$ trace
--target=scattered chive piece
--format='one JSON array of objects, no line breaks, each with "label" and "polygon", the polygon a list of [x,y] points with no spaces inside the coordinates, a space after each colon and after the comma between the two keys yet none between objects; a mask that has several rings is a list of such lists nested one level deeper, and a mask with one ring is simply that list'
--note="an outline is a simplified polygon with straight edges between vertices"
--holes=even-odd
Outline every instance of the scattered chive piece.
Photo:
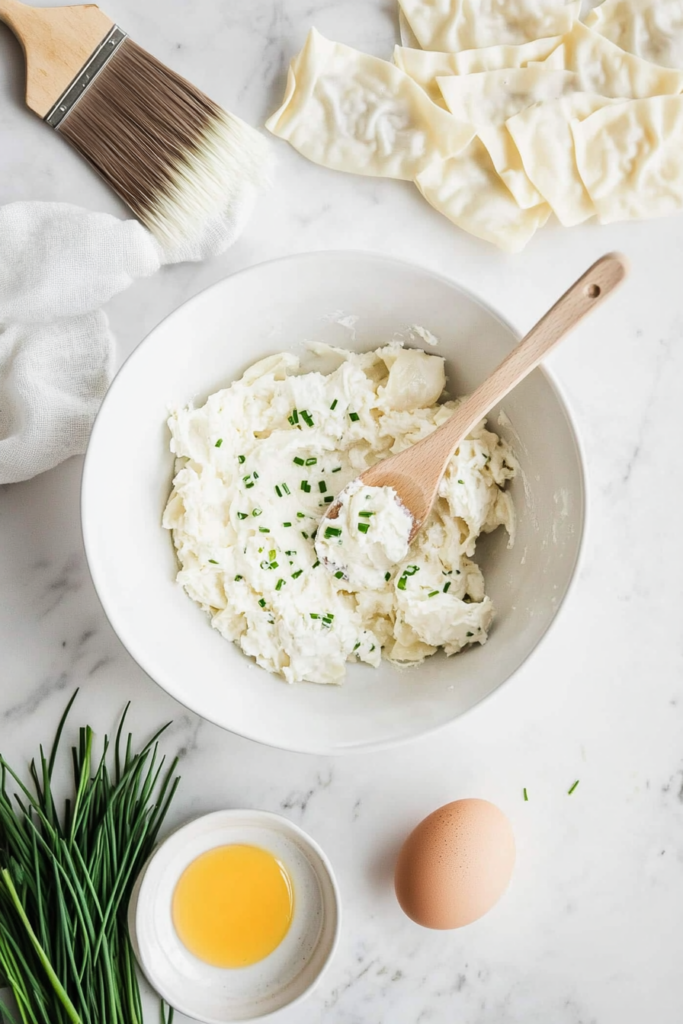
[{"label": "scattered chive piece", "polygon": [[304,461],[306,466],[316,465],[317,463],[317,458],[315,457],[310,457],[312,458],[308,458]]},{"label": "scattered chive piece", "polygon": [[404,571],[404,575],[411,576],[419,571],[419,567],[415,565],[408,565]]},{"label": "scattered chive piece", "polygon": [[401,576],[399,580],[397,585],[399,590],[405,590],[406,588],[406,583],[407,579],[406,576]]},{"label": "scattered chive piece", "polygon": [[439,592],[440,591],[436,590],[429,593],[428,596],[430,598],[437,595]]},{"label": "scattered chive piece", "polygon": [[468,631],[466,634],[467,637],[472,637],[474,635],[473,632]]},{"label": "scattered chive piece", "polygon": [[291,579],[296,579],[302,575],[303,571],[303,570],[300,569],[293,573]]},{"label": "scattered chive piece", "polygon": [[338,403],[338,400],[336,399],[331,403],[330,408],[332,410],[334,410],[336,407]]},{"label": "scattered chive piece", "polygon": [[216,565],[219,564],[216,560],[212,559],[208,559],[209,563]]},{"label": "scattered chive piece", "polygon": [[275,490],[278,497],[282,497],[282,492],[279,486],[280,485],[275,485]]},{"label": "scattered chive piece", "polygon": [[294,424],[298,423],[298,413],[296,409],[294,409],[291,414],[290,421]]},{"label": "scattered chive piece", "polygon": [[443,588],[443,593],[447,593],[451,585],[451,581],[447,581],[449,582],[446,582]]},{"label": "scattered chive piece", "polygon": [[340,536],[342,532],[340,528],[330,527],[328,526],[325,531],[324,537],[327,539]]},{"label": "scattered chive piece", "polygon": [[215,446],[216,448],[220,448],[223,442],[223,440],[224,439],[220,438],[216,441]]},{"label": "scattered chive piece", "polygon": [[357,642],[354,646],[353,650],[356,651],[360,646],[360,642]]},{"label": "scattered chive piece", "polygon": [[340,466],[332,469],[332,473],[336,473],[341,471],[342,467]]},{"label": "scattered chive piece", "polygon": [[324,504],[328,504],[334,501],[334,497],[331,495],[329,495],[324,498]]},{"label": "scattered chive piece", "polygon": [[385,573],[385,581],[389,581],[390,577],[391,579],[391,574],[389,571]]},{"label": "scattered chive piece", "polygon": [[350,412],[349,415],[350,420],[354,422],[358,421],[360,418],[359,414],[355,412]]},{"label": "scattered chive piece", "polygon": [[579,783],[579,780],[576,780],[573,784],[568,791],[568,795],[571,795],[577,787]]},{"label": "scattered chive piece", "polygon": [[376,648],[377,647],[373,644],[370,649],[370,653],[374,652],[374,651]]},{"label": "scattered chive piece", "polygon": [[312,538],[310,539],[315,540],[317,533],[317,528],[312,532],[311,537]]},{"label": "scattered chive piece", "polygon": [[253,475],[254,480],[257,480],[259,477],[259,475],[255,470],[252,475]]},{"label": "scattered chive piece", "polygon": [[375,513],[371,511],[363,510],[358,513],[360,517],[368,518],[373,516]]},{"label": "scattered chive piece", "polygon": [[311,427],[315,424],[310,414],[305,410],[300,410],[301,417],[308,426]]},{"label": "scattered chive piece", "polygon": [[311,488],[310,485],[306,480],[302,480],[300,489],[306,493],[310,493]]},{"label": "scattered chive piece", "polygon": [[287,528],[292,526],[292,523],[290,522],[283,522],[283,527]]},{"label": "scattered chive piece", "polygon": [[263,560],[260,564],[260,568],[263,569],[268,569],[270,568],[269,564],[267,560]]},{"label": "scattered chive piece", "polygon": [[238,519],[243,520],[247,518],[248,518],[248,514],[240,512],[237,512],[237,515]]},{"label": "scattered chive piece", "polygon": [[279,567],[279,565],[277,561],[272,561],[269,566],[269,569],[273,570]]},{"label": "scattered chive piece", "polygon": [[327,490],[327,486],[325,481],[323,480],[322,480],[318,482],[318,485],[320,493],[324,494]]},{"label": "scattered chive piece", "polygon": [[335,578],[340,579],[344,578],[344,572],[340,570],[334,573]]},{"label": "scattered chive piece", "polygon": [[247,458],[243,455],[238,455],[238,463],[240,464],[244,464]]},{"label": "scattered chive piece", "polygon": [[309,536],[307,532],[301,531],[302,535],[304,538],[305,539],[309,539]]},{"label": "scattered chive piece", "polygon": [[257,517],[261,515],[263,510],[258,507],[257,507],[252,510],[252,515],[253,517]]},{"label": "scattered chive piece", "polygon": [[368,533],[370,527],[368,523],[361,523],[363,522],[359,523],[357,527],[359,532],[361,532],[365,534]]},{"label": "scattered chive piece", "polygon": [[293,462],[294,464],[302,466],[305,465],[305,461],[299,457],[294,457]]},{"label": "scattered chive piece", "polygon": [[442,575],[450,575],[452,574],[452,570],[448,571],[442,571]]},{"label": "scattered chive piece", "polygon": [[297,518],[305,518],[305,514],[301,512],[297,512]]},{"label": "scattered chive piece", "polygon": [[334,614],[330,613],[326,613],[325,618],[326,619],[330,621],[334,620]]},{"label": "scattered chive piece", "polygon": [[240,575],[236,575],[234,579],[235,579],[236,582],[240,581],[244,578]]},{"label": "scattered chive piece", "polygon": [[272,548],[269,552],[269,558],[272,562],[276,557],[276,550]]},{"label": "scattered chive piece", "polygon": [[526,789],[526,786],[523,790],[523,797],[524,801],[528,801],[527,787]]},{"label": "scattered chive piece", "polygon": [[245,484],[245,488],[248,489],[253,488],[255,485],[253,481],[252,481]]},{"label": "scattered chive piece", "polygon": [[288,556],[294,555],[297,553],[296,550],[288,550],[284,553]]},{"label": "scattered chive piece", "polygon": [[259,527],[259,532],[266,533],[270,533],[270,529],[265,527]]},{"label": "scattered chive piece", "polygon": [[320,564],[320,560],[316,560],[312,567],[313,569],[317,568]]},{"label": "scattered chive piece", "polygon": [[310,613],[310,618],[313,619],[319,619],[320,617],[321,616],[317,613]]},{"label": "scattered chive piece", "polygon": [[459,479],[457,480],[458,484],[464,484],[464,481],[461,479]]},{"label": "scattered chive piece", "polygon": [[262,608],[265,607],[266,603],[265,598],[264,600],[263,598],[259,600],[258,603]]},{"label": "scattered chive piece", "polygon": [[282,590],[282,586],[286,584],[286,581],[284,579],[280,578],[277,582],[275,587],[276,591]]},{"label": "scattered chive piece", "polygon": [[291,493],[289,488],[287,484],[286,483],[282,483],[282,490],[288,495]]}]

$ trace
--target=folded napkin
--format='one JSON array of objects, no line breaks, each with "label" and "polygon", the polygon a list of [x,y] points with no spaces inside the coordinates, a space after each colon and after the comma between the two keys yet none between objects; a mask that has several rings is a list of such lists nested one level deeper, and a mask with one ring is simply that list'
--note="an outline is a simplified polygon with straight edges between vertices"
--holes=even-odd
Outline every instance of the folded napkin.
[{"label": "folded napkin", "polygon": [[245,203],[244,216],[220,218],[192,249],[164,252],[152,235],[135,220],[126,221],[66,204],[33,202],[20,202],[0,208],[0,485],[25,480],[52,467],[72,455],[84,452],[94,418],[112,377],[114,340],[101,306],[137,279],[153,275],[162,264],[217,255],[233,243],[249,211]]}]

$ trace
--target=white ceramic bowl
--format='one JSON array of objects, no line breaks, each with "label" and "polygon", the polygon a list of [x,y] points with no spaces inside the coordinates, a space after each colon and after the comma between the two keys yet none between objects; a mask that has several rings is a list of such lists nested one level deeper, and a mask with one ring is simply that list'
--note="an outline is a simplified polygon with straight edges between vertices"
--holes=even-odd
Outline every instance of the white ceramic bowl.
[{"label": "white ceramic bowl", "polygon": [[[512,487],[518,515],[517,540],[510,550],[503,529],[482,539],[476,551],[497,611],[489,642],[448,659],[440,653],[414,668],[400,670],[385,661],[379,670],[350,665],[344,686],[289,685],[259,668],[210,626],[207,618],[174,581],[177,567],[170,534],[159,525],[174,473],[166,421],[169,404],[199,401],[233,380],[258,358],[287,348],[305,358],[304,340],[323,341],[361,351],[376,347],[418,323],[441,339],[436,351],[446,357],[450,391],[455,395],[466,393],[483,380],[518,340],[514,331],[493,312],[449,280],[423,269],[379,256],[350,252],[301,254],[251,268],[222,281],[188,302],[159,325],[128,359],[110,389],[93,429],[83,474],[82,519],[85,546],[94,584],[112,625],[134,658],[172,696],[199,714],[229,730],[273,746],[325,754],[382,746],[417,736],[450,722],[493,692],[521,666],[550,626],[570,585],[579,553],[584,523],[584,485],[580,453],[566,407],[546,372],[537,369],[490,415],[490,422],[514,447],[523,471]],[[351,328],[338,321],[357,316]]]},{"label": "white ceramic bowl", "polygon": [[[340,901],[332,868],[321,849],[306,833],[283,817],[267,812],[248,810],[228,810],[205,815],[177,830],[159,846],[141,873],[132,894],[128,917],[131,937],[138,961],[151,986],[174,1008],[192,1018],[212,1024],[235,1024],[259,1019],[304,999],[318,982],[334,953],[340,932]],[[258,846],[271,852],[286,868],[294,889],[294,912],[289,931],[279,946],[265,959],[247,968],[221,969],[202,962],[186,949],[175,932],[172,916],[172,897],[179,878],[191,862],[210,849],[235,843]]]}]

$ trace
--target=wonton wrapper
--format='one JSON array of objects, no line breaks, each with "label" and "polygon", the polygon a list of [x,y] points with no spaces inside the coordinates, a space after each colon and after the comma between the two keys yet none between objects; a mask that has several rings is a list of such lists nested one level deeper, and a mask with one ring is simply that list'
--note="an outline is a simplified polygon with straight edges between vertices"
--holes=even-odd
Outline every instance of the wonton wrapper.
[{"label": "wonton wrapper", "polygon": [[502,125],[479,128],[478,135],[486,148],[496,170],[521,209],[530,209],[543,202],[543,197],[534,186],[527,174],[519,151],[506,126]]},{"label": "wonton wrapper", "polygon": [[436,79],[441,76],[462,75],[488,71],[526,67],[531,62],[544,61],[563,40],[558,36],[533,41],[516,46],[493,46],[455,53],[428,51],[401,46],[395,46],[393,58],[395,64],[421,86],[433,101],[442,107],[446,105]]},{"label": "wonton wrapper", "polygon": [[640,99],[611,105],[572,125],[578,168],[601,223],[662,216],[680,211],[683,207],[683,96]]},{"label": "wonton wrapper", "polygon": [[265,124],[272,133],[286,140],[308,159],[324,166],[353,173],[411,180],[432,161],[458,154],[475,134],[471,126],[459,123],[453,116],[433,104],[415,82],[392,64],[326,39],[315,30],[311,30],[304,48],[291,64],[283,104]]},{"label": "wonton wrapper", "polygon": [[455,52],[469,49],[520,43],[557,35],[564,36],[579,16],[580,0],[565,5],[559,0],[468,0],[399,0],[400,5],[422,49]]},{"label": "wonton wrapper", "polygon": [[595,214],[595,209],[584,185],[577,166],[571,121],[583,119],[614,101],[602,97],[581,93],[577,93],[550,103],[529,108],[509,120],[506,126],[518,149],[526,173],[544,199],[549,203],[558,219],[565,226],[573,226],[581,223]]},{"label": "wonton wrapper", "polygon": [[441,163],[434,163],[418,176],[416,184],[423,195],[432,206],[464,230],[509,252],[521,251],[539,227],[545,223],[550,215],[550,207],[545,203],[529,210],[522,210],[496,172],[488,152],[480,139],[475,138],[462,153]]},{"label": "wonton wrapper", "polygon": [[683,69],[683,0],[605,0],[605,2],[586,16],[585,24],[623,49],[655,63],[670,68]]},{"label": "wonton wrapper", "polygon": [[577,22],[558,47],[542,64],[544,68],[570,71],[576,73],[581,91],[614,98],[633,99],[661,95],[675,95],[683,91],[683,73],[666,69],[625,51],[598,33]]},{"label": "wonton wrapper", "polygon": [[438,77],[437,81],[450,111],[458,118],[476,126],[499,125],[532,104],[550,101],[575,90],[576,76],[570,72],[545,70],[544,65],[530,68],[492,71],[463,76]]}]

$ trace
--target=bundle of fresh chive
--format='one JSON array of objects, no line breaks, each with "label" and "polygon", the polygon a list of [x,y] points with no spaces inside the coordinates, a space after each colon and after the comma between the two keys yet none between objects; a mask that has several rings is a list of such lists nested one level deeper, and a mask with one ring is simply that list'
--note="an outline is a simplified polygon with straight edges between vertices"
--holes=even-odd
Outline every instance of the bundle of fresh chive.
[{"label": "bundle of fresh chive", "polygon": [[[101,756],[94,760],[94,733],[88,725],[80,730],[78,746],[72,749],[74,792],[60,817],[53,798],[52,778],[63,728],[75,694],[60,721],[49,758],[40,750],[39,763],[31,762],[32,792],[0,755],[0,987],[10,988],[18,1009],[18,1017],[0,1003],[0,1019],[16,1024],[142,1024],[143,1016],[133,954],[126,923],[128,901],[136,877],[151,851],[180,779],[174,777],[177,759],[164,771],[165,757],[159,758],[158,740],[166,725],[136,754],[130,733],[122,753],[123,714],[113,746],[113,765],[109,768],[110,742],[105,735]],[[6,788],[11,777],[20,792],[11,798]],[[172,1010],[167,1018],[162,1004],[161,1024],[172,1024]]]}]

